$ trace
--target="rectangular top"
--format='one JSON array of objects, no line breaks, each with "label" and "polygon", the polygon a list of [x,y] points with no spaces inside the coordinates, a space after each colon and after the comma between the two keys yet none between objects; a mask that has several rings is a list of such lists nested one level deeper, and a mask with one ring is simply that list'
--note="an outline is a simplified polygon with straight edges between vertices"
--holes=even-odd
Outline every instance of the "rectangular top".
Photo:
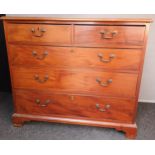
[{"label": "rectangular top", "polygon": [[16,17],[8,16],[4,16],[0,18],[7,21],[47,21],[51,22],[49,21],[62,22],[124,22],[145,23],[149,23],[153,22],[152,19],[140,18],[59,18],[43,17]]}]

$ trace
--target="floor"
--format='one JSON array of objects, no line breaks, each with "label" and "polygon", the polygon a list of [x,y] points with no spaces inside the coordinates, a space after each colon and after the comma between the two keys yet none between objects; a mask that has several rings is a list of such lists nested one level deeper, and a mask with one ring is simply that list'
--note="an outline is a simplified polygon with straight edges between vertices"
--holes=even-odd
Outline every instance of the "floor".
[{"label": "floor", "polygon": [[[113,129],[103,128],[91,127],[85,126],[71,125],[59,124],[55,123],[35,122],[28,123],[24,125],[24,126],[20,128],[16,128],[12,126],[11,120],[11,116],[13,112],[12,99],[11,95],[8,93],[0,93],[0,139],[3,140],[121,140],[126,139],[123,133],[122,132],[118,132]],[[138,134],[137,139],[142,140],[155,140],[155,104],[147,103],[140,103],[139,106],[137,120],[138,130]]]}]

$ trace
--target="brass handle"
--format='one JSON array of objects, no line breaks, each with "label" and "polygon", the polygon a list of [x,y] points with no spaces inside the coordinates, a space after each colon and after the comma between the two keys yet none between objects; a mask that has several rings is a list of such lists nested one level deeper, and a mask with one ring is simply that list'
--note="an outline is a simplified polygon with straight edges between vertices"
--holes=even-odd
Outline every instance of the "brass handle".
[{"label": "brass handle", "polygon": [[76,100],[75,99],[75,98],[72,94],[70,97],[71,102],[72,101]]},{"label": "brass handle", "polygon": [[47,99],[44,103],[41,103],[40,99],[36,99],[35,102],[36,104],[42,107],[46,107],[50,102],[51,104],[51,100]]},{"label": "brass handle", "polygon": [[36,51],[32,51],[32,54],[36,59],[41,60],[45,59],[45,58],[48,54],[48,52],[46,51],[41,55],[39,56]]},{"label": "brass handle", "polygon": [[105,112],[112,106],[109,104],[107,104],[103,106],[105,107],[101,108],[99,103],[96,104],[96,109],[97,109],[101,112]]},{"label": "brass handle", "polygon": [[33,36],[38,37],[42,37],[46,31],[44,28],[39,28],[38,26],[37,30],[34,28],[31,29],[31,31],[33,35]]},{"label": "brass handle", "polygon": [[102,31],[100,32],[101,36],[101,39],[113,39],[113,37],[119,32],[115,31],[110,32],[108,31]]},{"label": "brass handle", "polygon": [[48,75],[45,75],[44,79],[40,79],[39,76],[40,75],[36,75],[35,74],[34,79],[40,83],[44,83],[49,79]]},{"label": "brass handle", "polygon": [[106,87],[111,83],[112,83],[113,80],[112,79],[108,79],[106,82],[102,82],[98,77],[96,80],[96,82],[100,84],[101,86]]},{"label": "brass handle", "polygon": [[110,59],[106,60],[103,58],[103,54],[101,53],[99,53],[98,56],[101,62],[106,63],[108,63],[112,61],[112,59],[113,59],[117,56],[115,54],[111,54],[110,53],[109,58]]}]

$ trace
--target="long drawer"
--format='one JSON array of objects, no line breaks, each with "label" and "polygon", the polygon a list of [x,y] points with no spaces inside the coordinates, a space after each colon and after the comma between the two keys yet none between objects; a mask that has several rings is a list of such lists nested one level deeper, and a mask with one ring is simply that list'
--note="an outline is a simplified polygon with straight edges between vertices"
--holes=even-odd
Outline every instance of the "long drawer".
[{"label": "long drawer", "polygon": [[128,46],[134,46],[134,45],[138,46],[142,46],[144,43],[144,38],[145,26],[104,26],[82,25],[78,25],[76,26],[75,27],[75,44],[85,46],[107,46],[114,47],[118,45],[120,47],[125,45]]},{"label": "long drawer", "polygon": [[70,44],[71,42],[71,26],[69,25],[55,25],[37,24],[7,24],[7,37],[9,42],[21,42],[38,43],[45,43],[62,44]]},{"label": "long drawer", "polygon": [[142,51],[137,49],[138,50],[132,49],[115,49],[93,48],[82,48],[58,47],[38,46],[34,46],[14,45],[10,45],[9,55],[11,58],[10,60],[12,65],[17,66],[29,66],[33,67],[38,66],[36,67],[43,66],[65,67],[70,68],[77,67],[82,68],[80,67],[91,68],[101,68],[110,69],[131,70],[138,70],[140,66]]},{"label": "long drawer", "polygon": [[125,73],[105,72],[98,71],[92,70],[78,69],[80,70],[64,70],[41,68],[32,68],[34,69],[21,68],[17,67],[19,68],[13,68],[12,74],[13,84],[14,88],[35,89],[41,89],[48,90],[50,89],[54,91],[62,91],[79,92],[90,93],[88,94],[105,95],[115,96],[126,97],[135,97],[136,87],[138,75],[136,74]]},{"label": "long drawer", "polygon": [[27,114],[48,115],[55,115],[69,117],[78,117],[91,118],[103,120],[105,119],[109,120],[113,120],[127,122],[132,122],[134,109],[134,103],[135,101],[131,99],[109,98],[93,96],[85,96],[70,94],[53,94],[53,92],[49,92],[29,91],[15,91],[16,105],[16,112],[19,113]]}]

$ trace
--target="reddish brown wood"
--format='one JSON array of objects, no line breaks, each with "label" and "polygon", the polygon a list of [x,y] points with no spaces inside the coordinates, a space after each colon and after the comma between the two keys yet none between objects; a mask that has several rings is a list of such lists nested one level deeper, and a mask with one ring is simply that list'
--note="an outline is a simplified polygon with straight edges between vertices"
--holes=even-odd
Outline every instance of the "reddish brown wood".
[{"label": "reddish brown wood", "polygon": [[22,127],[25,122],[28,122],[26,120],[28,119],[21,118],[19,119],[15,117],[12,117],[13,126],[16,127]]},{"label": "reddish brown wood", "polygon": [[[12,77],[13,77],[14,88],[27,89],[38,89],[58,91],[65,91],[85,93],[88,94],[103,95],[123,97],[135,97],[136,89],[136,85],[138,76],[137,74],[121,73],[108,72],[93,70],[61,70],[57,70],[53,68],[49,69],[37,68],[31,69],[23,68],[19,68],[19,67],[13,69]],[[97,79],[101,80],[102,84],[106,84],[109,79],[112,79],[112,83],[107,84],[107,86],[103,86],[97,82]],[[40,80],[43,81],[47,78],[45,77],[48,76],[48,80],[40,84],[39,79]],[[34,79],[37,74],[38,75],[39,81]]]},{"label": "reddish brown wood", "polygon": [[[132,123],[133,119],[132,117],[133,115],[134,101],[135,100],[131,99],[111,98],[99,96],[91,96],[71,94],[53,94],[53,92],[25,91],[15,91],[16,101],[16,113],[30,114],[34,114],[43,115],[41,114],[53,116],[54,115],[61,116],[61,118],[64,114],[66,117],[77,117],[88,118],[92,118],[100,120],[105,120],[123,122]],[[99,108],[95,106],[99,105]],[[36,101],[40,101],[39,103]],[[48,103],[46,102],[49,101]]]},{"label": "reddish brown wood", "polygon": [[85,118],[85,119],[71,117],[67,117],[63,116],[63,117],[58,116],[50,117],[52,116],[35,115],[24,114],[14,113],[12,117],[13,119],[13,123],[19,123],[17,127],[23,125],[23,123],[31,121],[44,121],[53,122],[66,123],[70,124],[85,125],[101,127],[115,128],[117,131],[121,131],[125,132],[126,137],[130,139],[132,139],[136,138],[137,132],[137,125],[134,123],[124,123],[101,121]]},{"label": "reddish brown wood", "polygon": [[[90,25],[92,26],[75,26],[75,44],[81,45],[83,46],[87,45],[92,46],[90,45],[100,46],[98,47],[105,45],[103,44],[108,44],[112,47],[115,47],[118,43],[120,47],[123,45],[129,45],[127,46],[134,45],[139,45],[139,46],[143,45],[144,41],[144,38],[145,26],[105,26],[94,26]],[[101,32],[105,32],[105,34],[101,34]],[[117,34],[112,34],[114,32]]]},{"label": "reddish brown wood", "polygon": [[94,24],[98,22],[100,23],[104,22],[103,23],[109,22],[107,23],[115,23],[115,24],[119,23],[123,24],[128,23],[132,23],[133,25],[141,23],[144,25],[145,23],[149,23],[153,22],[152,19],[144,18],[61,18],[45,17],[18,17],[8,16],[4,16],[0,18],[1,19],[5,20],[6,21],[17,22],[15,21],[21,22],[19,21],[23,22],[26,21],[27,23],[30,22],[52,22],[56,21],[54,22],[59,22],[59,21],[63,23],[69,22],[68,21],[77,23],[80,22],[93,22]]},{"label": "reddish brown wood", "polygon": [[[9,24],[7,25],[8,37],[8,41],[11,42],[38,42],[47,43],[45,42],[60,44],[58,43],[66,44],[70,44],[71,42],[71,26],[69,25],[50,25],[28,24]],[[41,32],[42,28],[45,32]],[[32,32],[32,28],[34,31],[36,32]]]},{"label": "reddish brown wood", "polygon": [[[139,49],[115,49],[93,48],[75,48],[59,47],[37,46],[14,45],[10,45],[9,56],[10,54],[11,59],[11,63],[13,66],[17,66],[21,65],[34,67],[41,66],[50,66],[62,68],[80,68],[84,66],[86,67],[84,68],[92,68],[111,69],[124,70],[138,71],[140,66],[141,59],[141,55],[144,53]],[[114,55],[114,58],[110,58],[111,55]],[[35,51],[36,55],[33,54]]]},{"label": "reddish brown wood", "polygon": [[129,126],[127,127],[122,126],[124,127],[117,127],[115,128],[116,130],[125,132],[126,137],[130,139],[135,139],[137,135],[137,126],[138,125],[134,124],[130,127]]},{"label": "reddish brown wood", "polygon": [[[147,19],[62,19],[40,18],[22,18],[8,17],[3,18],[7,44],[10,69],[13,89],[14,104],[13,125],[19,126],[28,121],[44,121],[96,126],[115,128],[116,130],[125,132],[127,138],[135,138],[137,133],[137,127],[135,121],[142,70],[144,59],[147,38],[149,27],[151,20]],[[47,102],[49,98],[54,102],[45,107],[39,107]],[[112,79],[112,83],[108,83],[107,87],[103,87],[108,79]],[[112,53],[116,56],[106,63],[102,60],[109,60]],[[46,28],[46,32],[35,31],[39,28]],[[106,103],[110,104],[110,107],[104,112]],[[39,105],[35,103],[36,98],[39,98]],[[106,31],[106,33],[101,35],[99,31]],[[29,30],[34,27],[35,33]],[[48,51],[48,55],[44,55],[44,51]],[[112,34],[113,31],[117,31],[117,34]],[[44,79],[47,74],[49,79]],[[35,81],[34,75],[38,75]],[[100,82],[95,81],[99,78]],[[34,50],[35,54],[31,55]]]}]

